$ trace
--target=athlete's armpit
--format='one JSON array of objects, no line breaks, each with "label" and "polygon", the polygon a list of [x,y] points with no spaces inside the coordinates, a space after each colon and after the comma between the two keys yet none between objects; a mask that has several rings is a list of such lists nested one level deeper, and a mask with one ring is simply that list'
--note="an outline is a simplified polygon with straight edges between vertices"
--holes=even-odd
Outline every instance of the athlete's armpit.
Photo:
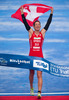
[{"label": "athlete's armpit", "polygon": [[44,39],[46,31],[44,28],[41,30],[41,33]]},{"label": "athlete's armpit", "polygon": [[29,33],[29,37],[30,39],[33,33],[33,29],[32,28],[28,31]]}]

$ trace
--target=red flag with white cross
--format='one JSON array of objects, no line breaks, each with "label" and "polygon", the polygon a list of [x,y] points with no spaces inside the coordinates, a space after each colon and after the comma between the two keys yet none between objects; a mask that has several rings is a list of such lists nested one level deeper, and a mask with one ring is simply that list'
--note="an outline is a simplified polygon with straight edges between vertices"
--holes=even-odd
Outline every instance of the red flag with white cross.
[{"label": "red flag with white cross", "polygon": [[[38,20],[39,16],[41,16],[42,15],[53,7],[42,4],[34,3],[32,4],[25,4],[20,7],[22,7],[23,6],[24,9],[23,10],[24,14],[29,25],[29,26],[33,26],[33,22],[37,20]],[[15,12],[15,13],[10,16],[13,18],[19,19],[22,23],[23,22],[21,14],[20,8]]]}]

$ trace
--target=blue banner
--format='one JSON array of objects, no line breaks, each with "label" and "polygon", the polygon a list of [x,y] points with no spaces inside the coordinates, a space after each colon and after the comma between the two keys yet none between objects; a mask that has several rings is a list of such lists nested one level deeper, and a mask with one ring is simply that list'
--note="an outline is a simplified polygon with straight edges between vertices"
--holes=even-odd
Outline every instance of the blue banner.
[{"label": "blue banner", "polygon": [[53,75],[62,76],[69,77],[69,67],[67,66],[58,65],[50,62],[47,60],[43,58],[30,56],[19,55],[7,54],[0,54],[0,66],[14,67],[21,68],[29,69],[33,70],[37,70],[47,72]]}]

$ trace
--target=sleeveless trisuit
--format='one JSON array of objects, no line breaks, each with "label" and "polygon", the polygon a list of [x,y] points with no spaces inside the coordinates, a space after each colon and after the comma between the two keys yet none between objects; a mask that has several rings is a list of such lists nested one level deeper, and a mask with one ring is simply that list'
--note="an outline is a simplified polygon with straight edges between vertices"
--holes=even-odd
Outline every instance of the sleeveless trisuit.
[{"label": "sleeveless trisuit", "polygon": [[43,41],[44,39],[40,31],[38,35],[34,34],[36,33],[34,31],[30,39],[29,38],[30,48],[29,56],[42,57],[43,59],[42,47]]}]

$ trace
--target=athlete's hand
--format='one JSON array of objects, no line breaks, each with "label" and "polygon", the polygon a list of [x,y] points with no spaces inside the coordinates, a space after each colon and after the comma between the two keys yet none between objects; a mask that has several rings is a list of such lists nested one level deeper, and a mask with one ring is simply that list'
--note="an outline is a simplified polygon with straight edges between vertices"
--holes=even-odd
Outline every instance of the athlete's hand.
[{"label": "athlete's hand", "polygon": [[53,6],[51,9],[51,14],[53,14]]},{"label": "athlete's hand", "polygon": [[21,14],[24,14],[23,9],[23,7],[20,7]]}]

